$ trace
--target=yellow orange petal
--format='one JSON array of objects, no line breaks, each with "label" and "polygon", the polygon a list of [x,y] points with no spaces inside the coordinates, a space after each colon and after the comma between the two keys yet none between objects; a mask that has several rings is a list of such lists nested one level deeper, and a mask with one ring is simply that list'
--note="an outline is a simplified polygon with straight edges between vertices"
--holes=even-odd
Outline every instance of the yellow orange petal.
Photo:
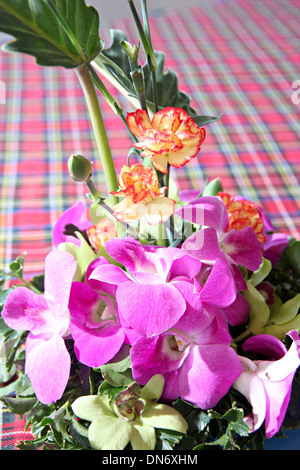
[{"label": "yellow orange petal", "polygon": [[151,159],[152,162],[155,168],[159,171],[165,174],[169,173],[168,172],[168,160],[166,156],[164,155],[156,154],[152,154]]},{"label": "yellow orange petal", "polygon": [[144,110],[137,110],[136,112],[128,113],[126,119],[127,124],[131,132],[138,137],[143,133],[145,129],[150,128],[151,128],[151,122],[148,113]]},{"label": "yellow orange petal", "polygon": [[175,202],[173,199],[166,197],[161,197],[156,199],[155,199],[149,203],[145,206],[145,217],[149,225],[153,225],[159,223],[164,222],[169,219],[174,212],[175,208]]}]

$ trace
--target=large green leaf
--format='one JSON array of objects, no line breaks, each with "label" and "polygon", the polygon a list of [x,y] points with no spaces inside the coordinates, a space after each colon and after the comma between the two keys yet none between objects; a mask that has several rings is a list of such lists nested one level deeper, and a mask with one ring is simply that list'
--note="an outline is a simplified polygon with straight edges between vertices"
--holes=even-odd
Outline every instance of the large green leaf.
[{"label": "large green leaf", "polygon": [[[127,36],[123,31],[114,29],[111,32],[112,41],[110,46],[102,51],[94,60],[95,64],[100,68],[100,71],[106,70],[112,78],[118,82],[120,86],[124,88],[129,95],[133,95],[136,93],[132,84],[130,72],[131,72],[128,56],[120,44],[121,40],[127,41]],[[167,106],[180,107],[186,110],[187,113],[192,116],[196,115],[195,110],[190,105],[191,98],[186,93],[182,92],[178,88],[178,79],[177,75],[172,69],[164,70],[165,56],[164,52],[156,51],[155,53],[157,61],[156,77],[157,85],[159,107],[163,108]],[[146,63],[143,67],[143,71],[145,79],[146,97],[147,101],[151,102],[153,98],[151,71]]]},{"label": "large green leaf", "polygon": [[87,6],[83,0],[0,0],[0,31],[7,33],[16,39],[4,45],[3,50],[12,51],[34,55],[38,64],[45,66],[62,66],[68,68],[73,68],[92,60],[99,52],[101,48],[99,34],[99,17],[97,12],[93,7]]}]

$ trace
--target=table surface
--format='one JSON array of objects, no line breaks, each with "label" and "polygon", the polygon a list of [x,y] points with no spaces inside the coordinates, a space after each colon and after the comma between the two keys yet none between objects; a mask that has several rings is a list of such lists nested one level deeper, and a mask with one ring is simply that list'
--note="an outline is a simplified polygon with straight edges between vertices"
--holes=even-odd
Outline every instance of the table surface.
[{"label": "table surface", "polygon": [[[166,66],[178,72],[179,88],[191,95],[193,108],[200,114],[215,116],[224,113],[221,120],[207,127],[207,137],[199,155],[183,168],[173,173],[180,189],[201,188],[205,182],[219,176],[227,193],[240,194],[259,204],[266,210],[277,229],[299,239],[300,206],[299,187],[300,163],[300,68],[300,5],[298,0],[212,0],[190,9],[157,9],[152,12],[150,22],[154,48],[166,53]],[[59,215],[79,199],[84,199],[86,188],[70,179],[67,168],[67,158],[73,153],[83,154],[95,162],[96,173],[95,180],[100,191],[106,190],[104,177],[80,85],[73,71],[60,68],[40,68],[30,56],[0,52],[0,84],[5,91],[5,100],[0,100],[0,220],[0,266],[5,268],[13,258],[26,252],[25,274],[30,277],[43,271],[45,255],[52,249],[52,228]],[[125,163],[131,140],[122,122],[100,98],[104,118],[117,170]],[[0,449],[15,449],[16,442],[22,437],[23,423],[21,418],[13,416],[1,407],[0,412]],[[101,34],[109,44],[109,27],[121,29],[127,33],[130,40],[137,41],[137,33],[132,19],[128,17],[111,24],[101,25]],[[125,111],[131,111],[127,101],[109,85],[109,90],[115,94]]]}]

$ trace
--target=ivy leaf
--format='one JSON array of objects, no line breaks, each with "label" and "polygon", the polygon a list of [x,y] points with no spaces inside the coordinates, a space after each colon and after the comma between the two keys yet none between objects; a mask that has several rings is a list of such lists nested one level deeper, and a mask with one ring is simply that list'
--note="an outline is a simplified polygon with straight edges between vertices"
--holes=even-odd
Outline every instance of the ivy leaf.
[{"label": "ivy leaf", "polygon": [[99,19],[97,11],[92,7],[86,6],[84,0],[0,0],[0,30],[15,37],[15,40],[4,45],[3,50],[29,54],[34,56],[38,65],[49,66],[62,66],[66,68],[73,68],[93,59],[99,53],[101,45],[99,35]]}]

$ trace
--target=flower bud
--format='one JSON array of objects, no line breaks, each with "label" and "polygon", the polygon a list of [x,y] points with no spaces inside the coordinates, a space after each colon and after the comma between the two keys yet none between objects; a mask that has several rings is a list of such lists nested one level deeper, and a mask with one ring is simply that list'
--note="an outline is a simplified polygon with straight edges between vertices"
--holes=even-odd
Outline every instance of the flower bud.
[{"label": "flower bud", "polygon": [[92,174],[92,163],[86,158],[80,155],[71,155],[71,156],[68,161],[68,166],[69,172],[72,178],[76,181],[82,182],[87,181],[91,178]]}]

